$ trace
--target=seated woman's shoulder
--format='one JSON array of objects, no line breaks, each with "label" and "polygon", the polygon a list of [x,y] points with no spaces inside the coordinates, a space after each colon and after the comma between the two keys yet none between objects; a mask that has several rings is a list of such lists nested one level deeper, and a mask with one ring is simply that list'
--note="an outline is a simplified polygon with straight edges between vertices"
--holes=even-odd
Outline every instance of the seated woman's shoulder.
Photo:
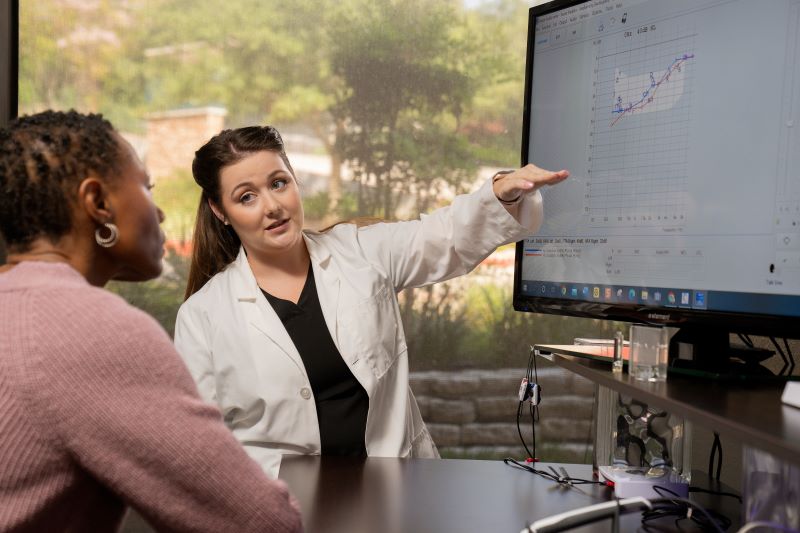
[{"label": "seated woman's shoulder", "polygon": [[29,344],[29,365],[48,379],[70,374],[77,382],[90,382],[103,387],[122,387],[126,384],[167,382],[191,392],[193,385],[191,379],[173,345],[171,338],[160,324],[149,314],[133,306],[118,295],[104,289],[85,286],[56,288],[40,294],[41,301],[33,302],[37,311],[33,314],[34,323],[46,333]]},{"label": "seated woman's shoulder", "polygon": [[134,333],[138,335],[168,339],[168,335],[155,319],[144,311],[132,305],[120,296],[108,290],[89,286],[90,287],[56,289],[50,302],[51,312],[46,314],[55,315],[60,323],[76,331],[81,331],[88,337],[98,336],[119,338],[123,334]]}]

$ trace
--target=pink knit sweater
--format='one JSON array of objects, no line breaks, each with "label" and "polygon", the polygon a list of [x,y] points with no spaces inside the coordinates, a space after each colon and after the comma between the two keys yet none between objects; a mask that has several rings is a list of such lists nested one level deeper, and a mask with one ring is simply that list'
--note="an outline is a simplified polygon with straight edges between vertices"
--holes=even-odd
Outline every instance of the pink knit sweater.
[{"label": "pink knit sweater", "polygon": [[25,262],[0,275],[0,531],[113,531],[119,527],[126,503],[134,507],[157,529],[168,531],[300,531],[300,514],[289,503],[288,491],[282,482],[269,480],[224,427],[218,410],[200,400],[193,382],[165,332],[152,318],[105,290],[91,287],[81,275],[64,263]]}]

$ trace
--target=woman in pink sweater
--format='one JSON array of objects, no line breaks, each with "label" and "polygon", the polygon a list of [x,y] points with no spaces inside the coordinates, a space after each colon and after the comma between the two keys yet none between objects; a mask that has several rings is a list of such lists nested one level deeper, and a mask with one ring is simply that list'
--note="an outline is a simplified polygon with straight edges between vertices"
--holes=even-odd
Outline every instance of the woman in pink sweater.
[{"label": "woman in pink sweater", "polygon": [[269,480],[224,427],[218,410],[200,400],[193,382],[166,334],[153,319],[102,288],[110,280],[143,281],[159,275],[163,251],[162,212],[152,203],[150,178],[130,145],[100,115],[46,112],[18,119],[0,132],[0,230],[8,248],[7,264],[0,266],[0,531],[113,531],[119,527],[126,505],[134,506],[156,529],[168,531],[300,531],[300,515],[283,482]]}]

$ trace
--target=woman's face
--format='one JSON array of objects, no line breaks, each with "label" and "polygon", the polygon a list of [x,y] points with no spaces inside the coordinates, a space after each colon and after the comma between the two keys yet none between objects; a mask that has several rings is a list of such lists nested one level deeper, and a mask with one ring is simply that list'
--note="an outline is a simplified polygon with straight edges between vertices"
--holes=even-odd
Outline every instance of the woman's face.
[{"label": "woman's face", "polygon": [[161,273],[165,236],[159,225],[164,221],[164,214],[154,203],[151,192],[152,184],[143,164],[129,143],[121,137],[117,136],[120,147],[121,157],[119,173],[109,186],[109,203],[113,216],[113,222],[119,228],[119,240],[115,245],[107,249],[119,268],[113,279],[127,281],[143,281],[157,277]]},{"label": "woman's face", "polygon": [[213,206],[218,216],[230,223],[247,251],[268,256],[282,254],[303,244],[302,233],[304,214],[298,184],[278,152],[264,150],[247,156],[236,163],[223,168],[220,174],[220,192],[221,206]]}]

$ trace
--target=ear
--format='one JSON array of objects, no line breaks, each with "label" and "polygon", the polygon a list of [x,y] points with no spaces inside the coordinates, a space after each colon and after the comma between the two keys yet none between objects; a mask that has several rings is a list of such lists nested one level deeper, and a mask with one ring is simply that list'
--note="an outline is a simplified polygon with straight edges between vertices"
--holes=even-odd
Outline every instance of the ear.
[{"label": "ear", "polygon": [[109,188],[104,182],[95,177],[88,177],[80,183],[78,191],[78,205],[89,217],[98,224],[103,224],[113,220],[113,214],[109,200]]},{"label": "ear", "polygon": [[223,224],[227,225],[228,223],[226,218],[221,209],[209,198],[207,201],[210,208],[214,214]]}]

